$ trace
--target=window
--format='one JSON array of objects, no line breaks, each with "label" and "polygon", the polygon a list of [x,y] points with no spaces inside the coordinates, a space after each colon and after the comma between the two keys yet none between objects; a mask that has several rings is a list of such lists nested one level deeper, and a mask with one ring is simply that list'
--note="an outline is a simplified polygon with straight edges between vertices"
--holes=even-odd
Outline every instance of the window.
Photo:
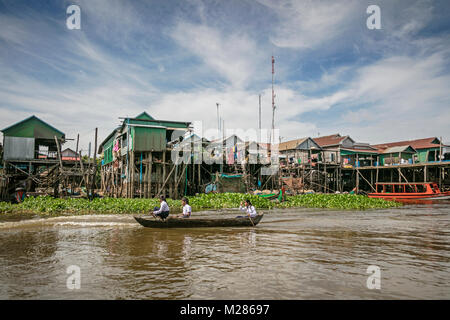
[{"label": "window", "polygon": [[416,185],[417,191],[419,193],[424,193],[426,192],[426,188],[425,185],[419,184],[420,185]]},{"label": "window", "polygon": [[406,185],[405,188],[405,192],[408,193],[415,193],[416,191],[415,186],[413,185]]}]

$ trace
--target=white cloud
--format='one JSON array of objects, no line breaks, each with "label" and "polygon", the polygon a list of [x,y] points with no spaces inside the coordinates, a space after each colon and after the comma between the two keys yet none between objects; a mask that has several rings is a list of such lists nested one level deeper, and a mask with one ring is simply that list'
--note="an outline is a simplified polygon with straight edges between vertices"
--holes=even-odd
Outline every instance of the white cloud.
[{"label": "white cloud", "polygon": [[[358,1],[335,2],[337,1],[316,1],[310,0],[300,1],[290,0],[278,1],[260,0],[259,2],[273,10],[278,18],[278,23],[275,27],[275,32],[271,39],[273,43],[279,47],[292,48],[313,48],[337,37],[341,35],[348,30],[348,25],[355,19],[356,9],[358,6]],[[361,11],[360,15],[364,14]]]},{"label": "white cloud", "polygon": [[172,38],[182,47],[201,59],[203,63],[210,67],[210,72],[214,72],[219,74],[227,80],[229,84],[237,88],[248,85],[250,80],[258,71],[258,67],[264,58],[255,41],[244,33],[236,33],[226,34],[217,29],[206,25],[198,24],[194,24],[184,21],[179,21],[171,33]]},{"label": "white cloud", "polygon": [[27,29],[20,20],[20,19],[2,14],[0,14],[0,40],[1,40],[17,45],[23,44],[24,42],[29,41],[31,37],[29,33],[28,34]]},{"label": "white cloud", "polygon": [[[231,87],[222,90],[212,89],[201,89],[196,91],[167,94],[162,95],[160,99],[154,102],[149,111],[157,117],[165,119],[174,119],[182,121],[202,121],[204,131],[211,129],[217,129],[217,115],[216,102],[220,102],[220,117],[225,120],[225,129],[240,129],[245,130],[251,128],[258,129],[258,117],[259,101],[258,94],[253,94],[244,90],[238,90]],[[315,128],[313,124],[296,121],[292,121],[293,116],[301,113],[309,108],[316,102],[314,101],[303,104],[304,98],[289,89],[283,88],[279,88],[279,103],[280,107],[275,112],[276,127],[280,129],[283,137],[294,137],[300,134],[308,135],[308,129]],[[272,113],[270,88],[267,88],[262,98],[262,128],[270,131],[271,125]]]},{"label": "white cloud", "polygon": [[444,52],[436,52],[432,55],[415,57],[405,56],[395,56],[383,59],[372,64],[356,69],[356,76],[349,81],[347,85],[331,95],[318,99],[307,99],[306,104],[315,102],[319,105],[329,105],[329,111],[333,112],[334,105],[339,104],[352,108],[335,119],[334,123],[330,122],[329,126],[336,126],[344,134],[356,134],[357,138],[372,142],[378,142],[385,140],[406,139],[440,135],[449,137],[450,131],[448,124],[450,117],[450,90],[450,77],[446,71],[448,63],[448,55]]},{"label": "white cloud", "polygon": [[[179,47],[168,53],[138,52],[139,59],[135,60],[116,54],[87,36],[82,28],[81,32],[63,36],[56,33],[54,38],[44,23],[35,28],[46,32],[31,33],[33,25],[16,19],[3,20],[0,16],[0,26],[8,26],[0,29],[0,38],[16,49],[45,65],[49,68],[33,67],[42,74],[37,77],[8,66],[8,61],[2,60],[0,74],[1,128],[35,114],[59,128],[72,138],[81,132],[82,146],[86,150],[88,141],[92,141],[94,128],[99,127],[100,142],[120,121],[118,117],[136,115],[145,110],[157,118],[184,121],[202,120],[205,129],[217,127],[216,102],[220,103],[220,109],[226,128],[256,128],[258,124],[258,93],[263,92],[263,128],[271,128],[270,52],[264,51],[268,44],[251,36],[246,28],[222,29],[226,18],[216,24],[207,21],[207,11],[202,2],[196,6],[200,22],[193,22],[181,14],[165,27],[170,37]],[[438,135],[449,138],[450,102],[449,92],[450,82],[447,70],[449,52],[448,37],[421,38],[416,35],[431,21],[433,11],[427,1],[418,1],[419,6],[382,3],[382,21],[384,37],[357,38],[350,50],[362,55],[360,60],[322,70],[322,75],[316,80],[308,80],[301,74],[292,79],[290,74],[277,73],[275,122],[285,139],[337,132],[353,135],[354,139],[371,142]],[[365,18],[365,5],[352,0],[344,4],[327,1],[296,1],[270,2],[261,0],[265,7],[278,17],[277,21],[272,20],[274,33],[267,35],[279,48],[281,57],[276,56],[278,70],[295,68],[286,61],[306,64],[316,61],[311,57],[304,61],[296,56],[306,48],[322,51],[322,59],[334,60],[326,51],[354,34],[355,17]],[[145,31],[146,25],[143,13],[121,1],[81,2],[82,11],[98,24],[97,36],[104,34],[103,40],[116,39],[120,47],[127,48],[137,40],[130,35]],[[317,126],[321,119],[302,121],[303,114],[312,111],[323,111],[335,118],[322,127]],[[173,87],[156,89],[160,76],[169,82],[182,78],[192,85],[176,91]],[[63,76],[70,75],[73,81],[62,83],[45,80],[55,70]],[[368,48],[376,48],[381,57],[369,63],[364,61]],[[212,82],[201,77],[208,73],[221,76],[225,82]],[[176,60],[182,67],[174,72],[170,65]],[[141,41],[142,48],[148,48],[150,37]],[[348,106],[344,111],[335,111],[342,105]],[[184,62],[192,66],[185,69]],[[1,53],[8,49],[0,48]],[[295,56],[288,60],[287,55]]]}]

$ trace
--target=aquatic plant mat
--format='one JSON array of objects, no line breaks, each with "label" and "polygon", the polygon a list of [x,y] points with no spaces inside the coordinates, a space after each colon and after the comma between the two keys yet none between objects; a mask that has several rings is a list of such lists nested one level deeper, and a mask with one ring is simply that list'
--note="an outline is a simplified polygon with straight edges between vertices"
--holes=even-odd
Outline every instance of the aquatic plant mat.
[{"label": "aquatic plant mat", "polygon": [[[304,207],[313,208],[318,208],[360,210],[399,207],[400,203],[358,195],[340,194],[307,194],[287,197],[285,202],[271,201],[255,195],[236,193],[222,193],[218,194],[205,194],[189,197],[190,203],[194,211],[209,209],[229,209],[239,207],[241,201],[249,199],[257,210],[263,209]],[[34,213],[42,215],[75,214],[90,214],[94,213],[103,214],[132,214],[147,213],[160,203],[158,199],[136,199],[114,198],[97,198],[91,201],[87,199],[61,199],[48,196],[27,197],[23,203],[13,204],[5,202],[0,202],[0,213]],[[182,212],[181,200],[167,199],[172,213]]]}]

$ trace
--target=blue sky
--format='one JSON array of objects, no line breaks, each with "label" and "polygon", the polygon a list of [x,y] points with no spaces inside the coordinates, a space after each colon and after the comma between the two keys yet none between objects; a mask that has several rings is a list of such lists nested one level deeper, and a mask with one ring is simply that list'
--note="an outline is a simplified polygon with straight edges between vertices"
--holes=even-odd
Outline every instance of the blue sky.
[{"label": "blue sky", "polygon": [[[216,102],[220,103],[226,129],[257,128],[258,94],[262,94],[263,127],[271,128],[271,54],[275,56],[276,125],[284,139],[340,133],[349,135],[358,141],[375,143],[440,135],[450,142],[450,1],[361,1],[231,0],[211,1],[181,0],[139,1],[99,0],[73,1],[0,1],[0,127],[3,128],[34,114],[63,131],[70,139],[80,132],[82,149],[94,138],[94,128],[98,126],[100,141],[120,122],[119,117],[136,115],[144,111],[159,119],[187,121],[203,121],[204,129],[217,127]],[[69,30],[66,26],[66,7],[75,3],[81,7],[81,30]],[[366,27],[367,7],[376,3],[381,9],[381,30],[370,30]]]}]

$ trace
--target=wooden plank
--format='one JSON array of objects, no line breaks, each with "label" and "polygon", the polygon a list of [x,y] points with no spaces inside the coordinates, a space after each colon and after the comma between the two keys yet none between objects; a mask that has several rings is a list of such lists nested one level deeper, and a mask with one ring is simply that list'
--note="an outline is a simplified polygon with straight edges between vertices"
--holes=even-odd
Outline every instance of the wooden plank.
[{"label": "wooden plank", "polygon": [[165,189],[165,185],[167,181],[166,180],[166,164],[165,166],[166,158],[166,152],[164,149],[163,153],[162,158],[163,165],[162,163],[162,181],[164,181],[161,187],[161,191],[160,189],[158,195]]},{"label": "wooden plank", "polygon": [[376,190],[370,182],[366,179],[362,173],[360,173],[360,175],[369,185],[372,189],[373,190],[376,192]]},{"label": "wooden plank", "polygon": [[164,182],[161,188],[156,196],[157,198],[165,188],[165,186],[167,182],[171,176],[174,171],[175,167],[176,166],[174,166],[167,177],[164,181]]},{"label": "wooden plank", "polygon": [[149,164],[148,181],[149,185],[148,186],[148,198],[151,198],[152,184],[152,171],[153,157],[152,152],[150,152],[149,157]]},{"label": "wooden plank", "polygon": [[60,146],[59,142],[56,136],[54,136],[55,142],[57,147],[57,151],[59,163],[60,165],[60,169],[61,173],[63,171],[63,167],[61,155]]},{"label": "wooden plank", "polygon": [[97,146],[98,128],[95,128],[95,137],[94,148],[93,169],[91,185],[91,191],[90,195],[92,199],[94,195],[94,193],[95,184],[97,169],[97,161],[96,163]]},{"label": "wooden plank", "polygon": [[148,158],[148,153],[146,153],[145,156],[145,167],[143,175],[143,195],[146,199],[148,196],[148,169],[149,165]]}]

